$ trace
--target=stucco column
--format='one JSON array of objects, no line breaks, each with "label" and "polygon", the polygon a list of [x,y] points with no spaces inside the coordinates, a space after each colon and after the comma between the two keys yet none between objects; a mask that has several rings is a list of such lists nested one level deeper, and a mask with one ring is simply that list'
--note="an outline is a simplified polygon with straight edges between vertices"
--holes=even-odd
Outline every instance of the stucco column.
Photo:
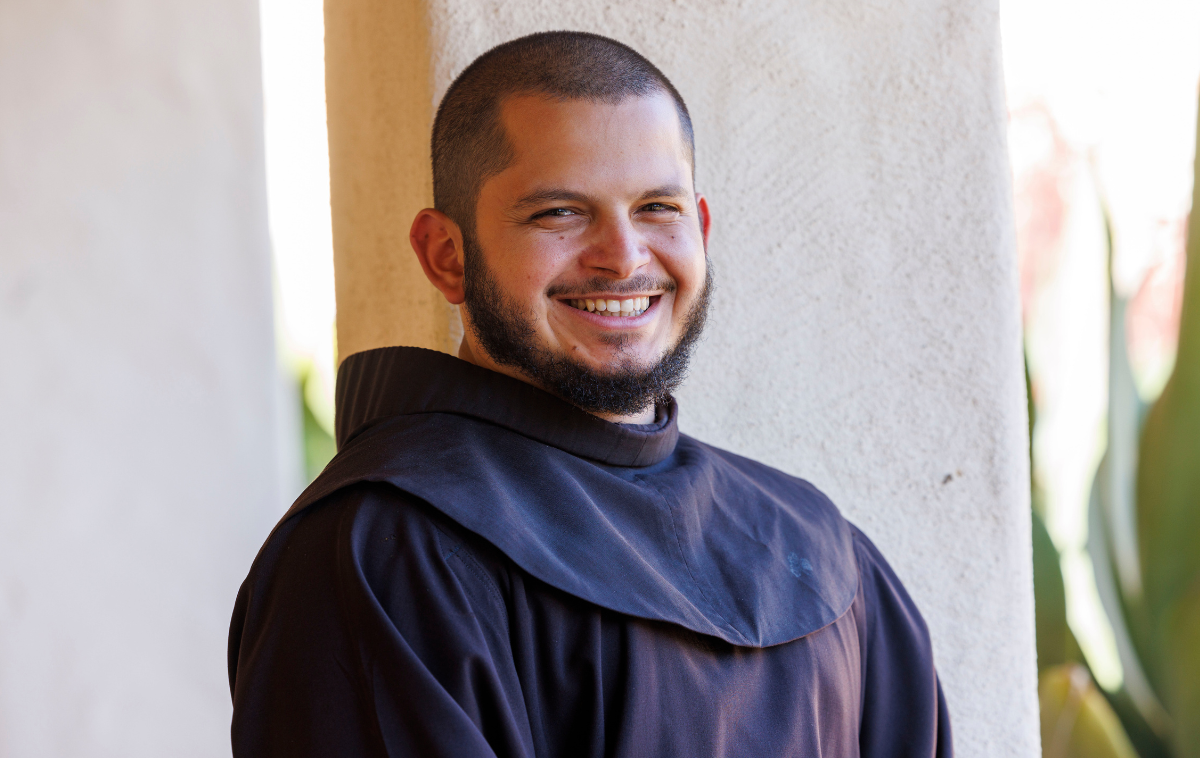
[{"label": "stucco column", "polygon": [[494,44],[532,31],[567,28],[600,32],[633,45],[661,67],[682,92],[696,121],[698,188],[707,194],[715,217],[710,250],[718,281],[711,325],[680,398],[683,431],[811,479],[879,544],[921,607],[930,626],[962,756],[1028,756],[1038,754],[1025,406],[996,4],[991,0],[906,0],[885,4],[838,0],[648,4],[623,0],[566,5],[535,0],[326,0],[330,140],[341,355],[393,343],[453,349],[456,320],[421,275],[404,238],[414,211],[429,202],[428,133],[433,105],[463,66]]},{"label": "stucco column", "polygon": [[432,64],[425,7],[409,0],[333,0],[325,4],[326,78],[339,358],[374,347],[402,344],[455,352],[462,329],[455,312],[425,278],[408,242],[409,228],[416,211],[432,204],[432,178],[429,163],[429,134],[434,108],[430,76]]},{"label": "stucco column", "polygon": [[277,390],[264,181],[257,7],[249,0],[92,0],[84,4],[7,0],[0,6],[0,379],[0,754],[8,758],[196,758],[228,755],[231,708],[226,672],[226,639],[235,595],[262,540],[284,509],[277,474]]}]

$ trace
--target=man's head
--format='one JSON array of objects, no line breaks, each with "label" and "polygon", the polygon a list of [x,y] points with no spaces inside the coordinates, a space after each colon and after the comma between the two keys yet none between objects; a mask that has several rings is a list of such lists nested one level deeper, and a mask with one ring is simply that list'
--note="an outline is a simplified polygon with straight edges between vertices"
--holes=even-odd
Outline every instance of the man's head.
[{"label": "man's head", "polygon": [[[596,35],[560,32],[534,35],[499,46],[477,59],[452,85],[438,110],[433,139],[435,209],[422,210],[412,226],[411,241],[429,278],[453,304],[464,304],[465,335],[461,357],[541,386],[590,411],[624,420],[648,409],[681,380],[689,351],[702,329],[709,286],[705,248],[708,226],[707,203],[694,192],[691,123],[682,99],[660,71],[631,49]],[[611,317],[610,302],[627,306]]]}]

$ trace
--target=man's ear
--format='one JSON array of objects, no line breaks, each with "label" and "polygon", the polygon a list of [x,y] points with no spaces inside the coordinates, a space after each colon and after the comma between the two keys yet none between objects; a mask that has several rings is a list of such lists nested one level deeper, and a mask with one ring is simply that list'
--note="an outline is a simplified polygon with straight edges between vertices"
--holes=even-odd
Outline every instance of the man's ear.
[{"label": "man's ear", "polygon": [[437,209],[425,208],[418,213],[410,229],[410,243],[428,279],[454,306],[464,302],[464,271],[461,230],[455,222]]},{"label": "man's ear", "polygon": [[708,205],[705,197],[700,193],[696,193],[695,197],[704,246],[707,251],[709,235],[711,224],[711,217]]}]

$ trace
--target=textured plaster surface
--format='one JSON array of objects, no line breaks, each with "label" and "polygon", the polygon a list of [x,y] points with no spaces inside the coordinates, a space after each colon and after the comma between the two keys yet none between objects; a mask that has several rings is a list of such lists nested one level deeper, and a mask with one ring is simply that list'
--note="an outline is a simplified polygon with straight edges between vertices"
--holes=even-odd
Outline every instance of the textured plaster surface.
[{"label": "textured plaster surface", "polygon": [[[960,756],[1030,756],[1038,754],[1030,556],[1026,422],[996,5],[992,0],[851,0],[633,3],[628,1],[563,5],[545,0],[431,0],[425,5],[431,104],[475,56],[497,43],[532,31],[569,28],[596,31],[632,44],[662,68],[687,99],[696,126],[698,189],[706,193],[715,216],[710,252],[718,284],[710,329],[680,397],[683,430],[816,482],[882,548],[925,613],[950,706]],[[442,326],[422,339],[433,345],[449,331]],[[358,349],[399,342],[359,340]],[[406,281],[407,292],[428,286]]]},{"label": "textured plaster surface", "polygon": [[224,665],[227,628],[237,587],[279,511],[274,417],[277,392],[264,186],[257,8],[245,0],[94,0],[88,3],[0,2],[0,368],[0,483],[0,755],[13,758],[228,756],[230,701]]},{"label": "textured plaster surface", "polygon": [[432,204],[432,181],[429,165],[429,140],[433,109],[430,93],[428,31],[423,5],[411,0],[329,0],[325,3],[326,77],[339,358],[380,345],[402,344],[452,351],[462,333],[453,310],[425,278],[408,242],[408,230],[417,210]]}]

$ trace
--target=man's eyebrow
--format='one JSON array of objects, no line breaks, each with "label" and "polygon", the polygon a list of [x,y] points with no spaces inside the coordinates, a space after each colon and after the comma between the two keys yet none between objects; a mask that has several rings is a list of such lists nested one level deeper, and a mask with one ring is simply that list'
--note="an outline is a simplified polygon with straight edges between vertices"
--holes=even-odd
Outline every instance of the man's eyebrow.
[{"label": "man's eyebrow", "polygon": [[[593,198],[585,194],[562,188],[546,188],[533,191],[519,198],[512,206],[512,210],[523,210],[550,202],[566,202],[589,203],[594,202]],[[639,202],[654,198],[681,198],[691,196],[687,189],[675,183],[654,188],[646,191],[638,198]]]},{"label": "man's eyebrow", "polygon": [[512,206],[513,210],[521,210],[551,202],[560,201],[586,203],[592,202],[592,198],[584,194],[561,188],[548,188],[536,190],[519,198]]},{"label": "man's eyebrow", "polygon": [[640,196],[639,200],[646,200],[659,197],[674,198],[688,197],[691,194],[685,188],[679,185],[672,184],[670,185],[665,185],[646,191]]}]

